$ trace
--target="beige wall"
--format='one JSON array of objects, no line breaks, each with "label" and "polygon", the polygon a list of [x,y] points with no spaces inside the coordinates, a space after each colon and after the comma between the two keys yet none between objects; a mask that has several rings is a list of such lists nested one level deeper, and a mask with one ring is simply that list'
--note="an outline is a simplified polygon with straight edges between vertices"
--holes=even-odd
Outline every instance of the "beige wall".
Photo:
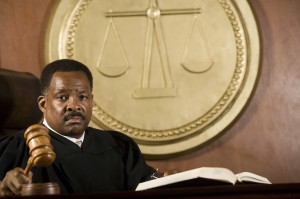
[{"label": "beige wall", "polygon": [[[266,176],[274,183],[283,182],[300,182],[300,95],[300,22],[300,0],[250,0],[257,15],[257,19],[261,27],[262,49],[262,64],[261,75],[253,98],[240,118],[220,137],[205,147],[176,158],[156,161],[149,161],[149,164],[162,170],[173,169],[185,170],[203,166],[217,166],[231,168],[234,172],[249,171]],[[13,69],[19,71],[27,71],[39,76],[42,67],[40,57],[43,32],[46,22],[47,10],[50,9],[53,1],[47,0],[40,1],[34,0],[0,0],[0,67]]]}]

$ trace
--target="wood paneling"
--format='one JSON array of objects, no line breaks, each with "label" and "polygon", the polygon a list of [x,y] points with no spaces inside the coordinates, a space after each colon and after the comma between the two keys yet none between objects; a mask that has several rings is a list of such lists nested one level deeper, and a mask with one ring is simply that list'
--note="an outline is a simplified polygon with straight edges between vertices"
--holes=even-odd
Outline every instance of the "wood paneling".
[{"label": "wood paneling", "polygon": [[[227,167],[235,172],[248,171],[266,176],[273,182],[300,182],[300,160],[299,156],[300,148],[300,74],[299,70],[300,64],[299,54],[300,50],[300,0],[252,0],[250,1],[257,16],[257,20],[260,25],[262,47],[262,64],[261,73],[256,90],[251,101],[239,119],[220,137],[205,147],[181,156],[165,160],[153,161],[148,160],[149,164],[162,170],[176,169],[185,170],[203,166],[212,166]],[[41,69],[39,57],[41,40],[43,36],[43,28],[46,22],[47,9],[51,7],[51,0],[38,1],[34,0],[2,0],[0,4],[0,67],[31,72],[38,76]]]},{"label": "wood paneling", "polygon": [[46,22],[46,12],[52,0],[35,1],[37,0],[1,0],[0,3],[0,67],[4,68],[8,68],[19,71],[31,72],[37,76],[39,76],[41,71],[41,64],[40,58],[41,44],[43,37],[43,27]]}]

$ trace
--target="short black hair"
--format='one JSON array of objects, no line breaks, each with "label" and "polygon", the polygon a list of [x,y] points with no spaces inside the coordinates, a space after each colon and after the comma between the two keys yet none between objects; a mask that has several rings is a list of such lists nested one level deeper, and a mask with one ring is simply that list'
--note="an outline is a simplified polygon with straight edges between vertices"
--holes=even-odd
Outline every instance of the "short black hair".
[{"label": "short black hair", "polygon": [[91,92],[93,88],[93,77],[88,67],[80,62],[75,60],[69,59],[60,59],[55,61],[54,61],[46,65],[41,74],[40,80],[40,84],[41,94],[46,95],[48,91],[53,75],[56,72],[64,72],[81,71],[85,73],[88,79],[90,86]]}]

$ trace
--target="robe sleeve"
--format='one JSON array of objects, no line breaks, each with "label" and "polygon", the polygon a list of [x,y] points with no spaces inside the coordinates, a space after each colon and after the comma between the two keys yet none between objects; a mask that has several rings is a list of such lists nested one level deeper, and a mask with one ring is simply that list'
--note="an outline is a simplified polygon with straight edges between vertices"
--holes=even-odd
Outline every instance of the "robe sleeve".
[{"label": "robe sleeve", "polygon": [[28,149],[26,145],[26,143],[23,138],[23,134],[19,132],[19,134],[12,136],[6,136],[0,137],[0,181],[2,181],[8,171],[16,167],[20,167],[25,168],[27,162],[28,156]]},{"label": "robe sleeve", "polygon": [[127,187],[130,190],[134,190],[139,183],[142,182],[149,180],[151,175],[156,172],[155,169],[148,165],[147,164],[138,146],[134,141],[133,139],[123,134],[118,134],[117,132],[114,136],[114,137],[118,144],[120,150],[122,154],[125,167],[125,172]]}]

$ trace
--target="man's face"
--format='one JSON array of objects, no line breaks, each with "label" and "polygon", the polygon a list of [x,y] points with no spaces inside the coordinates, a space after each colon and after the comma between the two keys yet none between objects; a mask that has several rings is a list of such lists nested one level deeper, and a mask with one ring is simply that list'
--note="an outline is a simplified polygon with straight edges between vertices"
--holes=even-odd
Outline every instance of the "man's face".
[{"label": "man's face", "polygon": [[48,92],[46,96],[40,96],[38,100],[39,102],[39,106],[49,126],[59,133],[63,135],[79,138],[88,125],[90,121],[92,113],[93,101],[93,97],[87,77],[84,72],[78,71],[74,71],[72,72],[56,72],[53,76],[49,88]]}]

